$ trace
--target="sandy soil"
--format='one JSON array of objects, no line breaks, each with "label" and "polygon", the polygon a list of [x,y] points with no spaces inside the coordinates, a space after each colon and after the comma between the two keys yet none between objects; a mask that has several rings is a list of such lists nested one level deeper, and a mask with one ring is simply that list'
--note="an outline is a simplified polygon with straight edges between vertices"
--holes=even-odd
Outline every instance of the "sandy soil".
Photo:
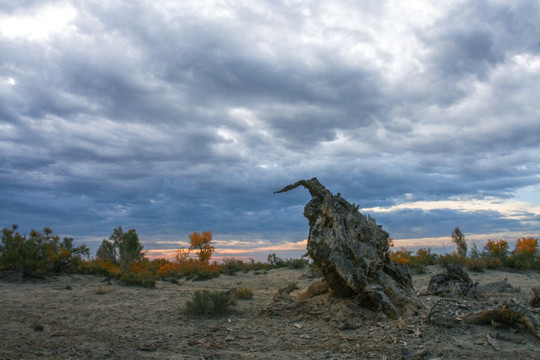
[{"label": "sandy soil", "polygon": [[[523,326],[506,326],[499,328],[462,324],[449,328],[427,324],[426,317],[438,297],[422,295],[431,277],[442,270],[434,265],[423,275],[413,275],[415,287],[420,294],[415,299],[421,305],[418,314],[398,319],[390,319],[359,307],[353,302],[322,295],[300,303],[293,302],[279,306],[272,300],[277,290],[297,280],[300,289],[315,280],[308,270],[280,269],[263,272],[224,276],[204,282],[182,281],[178,284],[159,281],[155,290],[117,284],[105,285],[99,276],[67,275],[15,283],[0,280],[0,359],[401,359],[404,353],[421,354],[416,358],[431,359],[540,359],[540,341]],[[189,316],[182,313],[185,303],[197,289],[227,290],[247,286],[254,291],[254,299],[237,301],[236,312],[219,318],[205,318]],[[491,295],[490,302],[512,297],[526,304],[531,294],[531,287],[540,285],[540,272],[517,272],[487,271],[482,273],[470,273],[471,278],[481,284],[508,278],[509,283],[522,289],[517,293]],[[44,330],[35,330],[38,322]]]}]

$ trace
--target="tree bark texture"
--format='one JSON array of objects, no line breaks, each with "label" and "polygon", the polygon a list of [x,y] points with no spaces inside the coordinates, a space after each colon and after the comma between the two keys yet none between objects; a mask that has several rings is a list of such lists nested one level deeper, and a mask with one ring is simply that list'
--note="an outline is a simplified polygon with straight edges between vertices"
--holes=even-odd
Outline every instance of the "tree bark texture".
[{"label": "tree bark texture", "polygon": [[338,194],[334,195],[315,178],[308,180],[301,180],[274,193],[282,193],[303,186],[310,192],[312,198],[305,207],[304,215],[308,220],[310,227],[307,246],[308,254],[324,275],[333,294],[343,297],[355,296],[366,306],[394,317],[402,314],[411,308],[412,295],[414,290],[408,266],[392,262],[389,255],[388,234],[374,219],[359,212],[358,207],[350,203]]}]

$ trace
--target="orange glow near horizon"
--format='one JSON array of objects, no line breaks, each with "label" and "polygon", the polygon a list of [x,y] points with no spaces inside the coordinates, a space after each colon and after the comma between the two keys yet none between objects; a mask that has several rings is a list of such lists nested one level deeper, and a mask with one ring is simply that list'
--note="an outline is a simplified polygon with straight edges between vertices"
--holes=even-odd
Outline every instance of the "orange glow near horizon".
[{"label": "orange glow near horizon", "polygon": [[[267,256],[272,253],[276,253],[278,257],[287,258],[298,258],[306,253],[307,239],[296,242],[288,242],[271,245],[266,244],[262,246],[255,244],[251,247],[236,248],[234,247],[222,247],[216,248],[211,260],[220,261],[227,258],[235,258],[241,260],[246,260],[253,259],[257,261],[266,261]],[[423,247],[435,249],[451,247],[456,246],[452,243],[450,235],[442,237],[417,238],[405,239],[394,239],[394,249],[405,248],[416,248]],[[479,245],[486,243],[488,239],[497,240],[501,238],[505,239],[510,243],[514,243],[519,238],[525,236],[540,237],[540,234],[511,233],[504,236],[500,234],[480,234],[467,236],[468,242],[473,242]],[[174,261],[177,249],[152,249],[146,251],[146,256],[151,259],[159,258],[163,258]],[[225,242],[219,242],[223,245],[228,244]],[[246,242],[241,245],[247,246]],[[233,240],[232,244],[236,244]]]}]

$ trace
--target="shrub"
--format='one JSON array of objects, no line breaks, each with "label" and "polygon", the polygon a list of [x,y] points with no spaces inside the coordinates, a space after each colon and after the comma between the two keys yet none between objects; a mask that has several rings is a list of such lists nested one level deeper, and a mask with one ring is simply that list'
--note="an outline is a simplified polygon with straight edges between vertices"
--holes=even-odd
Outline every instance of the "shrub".
[{"label": "shrub", "polygon": [[202,270],[197,270],[187,274],[186,278],[187,280],[200,281],[204,281],[219,277],[220,273],[218,272]]},{"label": "shrub", "polygon": [[287,259],[285,262],[289,268],[296,269],[304,268],[309,265],[309,259],[302,257],[303,258],[295,259]]},{"label": "shrub", "polygon": [[534,238],[530,237],[528,238],[522,237],[517,240],[515,247],[515,253],[518,255],[527,255],[534,256],[536,253],[538,249],[538,240]]},{"label": "shrub", "polygon": [[487,242],[484,247],[488,255],[492,257],[497,259],[504,260],[508,255],[508,248],[509,250],[508,242],[501,239],[497,241],[496,242],[488,239]]},{"label": "shrub", "polygon": [[136,262],[144,259],[143,247],[140,241],[135,229],[130,229],[126,234],[123,230],[121,226],[113,230],[113,234],[109,238],[109,240],[103,240],[101,245],[96,254],[97,258],[114,264],[118,264],[123,271],[127,270]]},{"label": "shrub", "polygon": [[478,258],[469,258],[465,260],[466,266],[466,268],[471,271],[478,272],[483,272],[487,267],[487,263],[486,259]]},{"label": "shrub", "polygon": [[460,227],[456,227],[452,233],[451,235],[452,239],[452,242],[456,244],[457,248],[457,255],[461,258],[466,258],[467,254],[468,247],[464,235],[459,228]]},{"label": "shrub", "polygon": [[267,261],[270,266],[274,268],[279,268],[286,267],[287,265],[284,260],[277,256],[276,255],[274,252],[273,254],[269,254],[267,258]]},{"label": "shrub", "polygon": [[236,299],[245,300],[247,300],[253,298],[254,295],[252,290],[250,288],[246,287],[242,287],[235,290],[234,295]]},{"label": "shrub", "polygon": [[465,265],[466,260],[454,252],[450,254],[445,254],[438,257],[437,260],[438,265],[444,268],[449,263],[457,264],[461,266],[465,266],[466,264]]},{"label": "shrub", "polygon": [[224,258],[222,262],[223,267],[222,272],[227,275],[235,275],[236,273],[240,271],[244,271],[247,267],[247,265],[241,260],[233,258]]},{"label": "shrub", "polygon": [[419,248],[416,253],[416,257],[418,257],[420,261],[426,265],[432,265],[436,264],[438,258],[437,254],[432,254],[430,248]]},{"label": "shrub", "polygon": [[215,291],[211,292],[207,290],[196,290],[191,299],[186,302],[184,313],[192,315],[205,315],[216,316],[226,314],[232,311],[231,306],[235,305],[234,299],[232,299],[230,295],[225,292]]},{"label": "shrub", "polygon": [[120,277],[120,282],[128,285],[132,285],[139,286],[147,288],[155,288],[156,284],[155,278],[149,275],[142,274],[128,273],[123,273]]},{"label": "shrub", "polygon": [[526,238],[524,237],[517,240],[515,248],[511,255],[507,258],[505,262],[508,266],[520,269],[540,269],[540,257],[537,256],[538,250],[538,240],[532,237]]},{"label": "shrub", "polygon": [[406,264],[408,265],[411,261],[411,254],[412,252],[402,247],[400,250],[391,252],[391,260],[397,263]]},{"label": "shrub", "polygon": [[500,259],[492,257],[487,257],[483,259],[485,262],[487,269],[499,269],[503,267],[504,265],[502,261]]},{"label": "shrub", "polygon": [[7,270],[12,270],[21,273],[25,276],[36,277],[40,277],[49,272],[71,272],[76,271],[83,263],[82,256],[89,256],[89,249],[84,245],[74,247],[72,238],[65,237],[61,242],[60,236],[54,234],[50,228],[45,227],[41,233],[33,229],[28,236],[16,232],[17,226],[13,225],[11,229],[5,227],[2,231],[0,246],[0,269]]},{"label": "shrub", "polygon": [[201,281],[212,279],[220,276],[220,265],[215,262],[210,263],[197,259],[190,259],[187,261],[179,264],[180,273],[179,274],[180,277],[184,277],[188,280]]}]

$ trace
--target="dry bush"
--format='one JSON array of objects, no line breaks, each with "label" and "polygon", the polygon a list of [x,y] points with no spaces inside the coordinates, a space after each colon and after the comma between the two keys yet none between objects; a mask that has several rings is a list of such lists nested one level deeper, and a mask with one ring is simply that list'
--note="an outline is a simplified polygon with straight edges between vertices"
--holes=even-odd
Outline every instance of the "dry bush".
[{"label": "dry bush", "polygon": [[242,287],[235,290],[234,294],[235,298],[241,300],[245,300],[252,299],[254,295],[252,290],[250,288],[246,287]]},{"label": "dry bush", "polygon": [[218,316],[232,312],[231,306],[235,305],[235,301],[228,293],[220,291],[196,290],[191,299],[187,301],[184,311],[185,314],[194,315],[199,315]]},{"label": "dry bush", "polygon": [[120,278],[120,282],[129,285],[139,286],[147,288],[155,288],[156,284],[155,278],[149,275],[142,274],[128,273],[124,273]]}]

